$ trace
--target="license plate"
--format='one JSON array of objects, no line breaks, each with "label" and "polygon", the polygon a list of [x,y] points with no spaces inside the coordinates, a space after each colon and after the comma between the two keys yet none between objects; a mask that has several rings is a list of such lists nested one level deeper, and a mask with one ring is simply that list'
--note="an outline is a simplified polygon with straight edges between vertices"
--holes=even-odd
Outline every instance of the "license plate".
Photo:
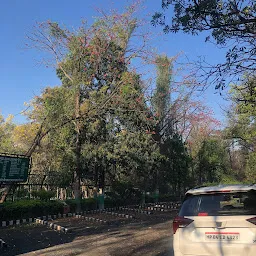
[{"label": "license plate", "polygon": [[223,232],[206,232],[205,235],[205,239],[209,241],[220,241],[218,240],[225,241],[236,241],[240,240],[240,233],[232,232],[233,233]]}]

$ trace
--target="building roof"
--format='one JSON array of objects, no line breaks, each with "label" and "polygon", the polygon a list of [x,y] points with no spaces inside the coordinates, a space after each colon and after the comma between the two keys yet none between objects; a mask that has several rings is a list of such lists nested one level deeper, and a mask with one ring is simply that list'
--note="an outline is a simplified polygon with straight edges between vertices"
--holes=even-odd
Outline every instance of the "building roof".
[{"label": "building roof", "polygon": [[256,192],[256,184],[250,185],[243,185],[239,184],[241,185],[222,185],[207,187],[202,187],[191,189],[186,192],[186,194],[204,194],[218,192],[216,193],[221,193],[227,192],[225,193],[234,192],[240,192],[244,191],[255,190]]}]

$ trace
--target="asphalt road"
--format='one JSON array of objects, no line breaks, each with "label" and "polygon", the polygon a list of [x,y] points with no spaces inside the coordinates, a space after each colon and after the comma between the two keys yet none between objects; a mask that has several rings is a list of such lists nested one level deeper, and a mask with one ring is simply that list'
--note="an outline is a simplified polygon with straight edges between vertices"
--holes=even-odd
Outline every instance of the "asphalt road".
[{"label": "asphalt road", "polygon": [[[8,244],[8,248],[0,252],[0,256],[10,256],[19,255],[30,256],[34,255],[47,256],[69,256],[74,255],[99,256],[129,256],[133,255],[166,256],[173,256],[172,243],[172,218],[168,212],[164,215],[156,212],[153,216],[137,215],[135,220],[128,223],[118,225],[104,225],[87,223],[79,219],[71,220],[77,222],[75,231],[69,234],[59,233],[49,229],[45,226],[36,225],[24,226],[0,229],[0,237]],[[68,224],[68,219],[61,222]]]}]

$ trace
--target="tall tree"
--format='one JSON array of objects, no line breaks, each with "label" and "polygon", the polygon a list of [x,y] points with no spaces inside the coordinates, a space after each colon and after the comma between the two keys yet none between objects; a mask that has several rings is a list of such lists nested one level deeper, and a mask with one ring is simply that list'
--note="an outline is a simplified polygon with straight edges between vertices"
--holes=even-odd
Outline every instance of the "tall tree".
[{"label": "tall tree", "polygon": [[172,64],[170,58],[169,60],[167,56],[157,56],[155,61],[157,70],[156,88],[155,91],[152,101],[155,113],[159,117],[159,121],[165,119],[170,107],[170,90],[171,86],[170,85],[171,81],[172,69]]},{"label": "tall tree", "polygon": [[232,101],[232,105],[228,113],[228,124],[225,133],[226,138],[230,140],[230,159],[232,168],[239,178],[247,181],[254,182],[253,176],[256,172],[254,167],[255,157],[256,136],[255,115],[256,117],[255,106],[255,89],[256,85],[255,80],[255,76],[250,77],[245,77],[241,84],[237,85],[233,84],[230,92],[230,96]]},{"label": "tall tree", "polygon": [[197,175],[198,179],[197,184],[201,185],[203,183],[217,183],[221,182],[224,176],[229,174],[229,170],[228,153],[223,142],[219,139],[214,137],[208,139],[203,142],[201,147],[198,153],[198,160]]},{"label": "tall tree", "polygon": [[174,87],[171,83],[172,75],[173,71],[172,66],[172,59],[170,59],[165,56],[158,56],[156,59],[157,75],[155,92],[152,101],[153,109],[155,113],[157,121],[154,137],[159,144],[160,152],[162,156],[160,169],[156,173],[156,186],[155,184],[156,192],[159,188],[163,192],[172,189],[172,193],[180,193],[186,184],[186,179],[181,179],[182,176],[188,178],[188,166],[189,158],[184,143],[183,139],[177,128],[177,123],[179,122],[177,114],[177,109],[174,108],[181,102],[179,97],[175,99],[171,103],[171,94],[172,90],[175,91]]},{"label": "tall tree", "polygon": [[[82,148],[87,138],[88,123],[92,121],[96,123],[100,120],[106,122],[107,114],[114,98],[119,92],[122,81],[122,73],[127,70],[127,65],[132,58],[137,56],[139,51],[143,52],[144,48],[138,44],[138,48],[128,51],[129,42],[138,24],[133,15],[135,11],[134,8],[128,8],[126,12],[120,15],[112,15],[108,16],[104,15],[99,19],[88,29],[83,26],[77,32],[72,32],[66,29],[62,29],[57,23],[50,22],[39,24],[35,31],[29,37],[32,44],[40,49],[49,51],[55,59],[57,67],[57,74],[62,82],[61,88],[49,89],[44,93],[43,98],[38,99],[39,107],[36,108],[40,111],[38,122],[43,124],[43,133],[39,135],[37,142],[47,134],[53,133],[57,129],[61,129],[67,125],[72,129],[75,137],[69,141],[73,147],[71,147],[74,156],[73,177],[73,188],[75,196],[78,201],[77,210],[79,210],[79,200],[81,196],[80,184],[82,172]],[[42,100],[45,96],[46,100]],[[43,109],[42,113],[39,109]]]},{"label": "tall tree", "polygon": [[[156,85],[155,92],[152,99],[153,110],[157,118],[158,122],[155,129],[156,133],[154,137],[159,144],[160,154],[164,154],[164,145],[166,138],[170,132],[173,128],[171,122],[169,113],[170,105],[170,84],[171,80],[172,64],[170,59],[165,56],[157,56],[155,61],[156,65],[157,73]],[[159,190],[159,178],[163,174],[156,169],[155,178],[155,188],[156,198]],[[164,170],[163,166],[161,166],[161,170]]]}]

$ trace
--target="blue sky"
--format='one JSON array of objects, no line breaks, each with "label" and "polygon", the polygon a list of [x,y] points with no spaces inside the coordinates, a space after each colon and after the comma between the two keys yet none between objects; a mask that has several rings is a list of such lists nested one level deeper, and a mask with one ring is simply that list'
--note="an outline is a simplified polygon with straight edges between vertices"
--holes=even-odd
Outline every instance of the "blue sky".
[{"label": "blue sky", "polygon": [[[19,123],[25,122],[25,118],[18,113],[25,109],[24,102],[29,102],[35,95],[39,95],[42,89],[46,86],[51,86],[58,85],[59,81],[56,76],[54,70],[38,64],[40,58],[39,54],[34,51],[25,49],[26,35],[32,28],[36,21],[40,21],[52,20],[68,26],[78,27],[82,19],[88,20],[89,24],[93,22],[93,18],[100,15],[95,11],[95,7],[99,7],[107,11],[110,8],[116,8],[121,10],[131,1],[85,0],[43,0],[39,1],[31,0],[7,0],[1,1],[0,14],[1,43],[0,52],[1,59],[0,66],[0,111],[6,118],[9,113],[15,116],[14,122]],[[215,63],[224,60],[224,52],[217,48],[213,45],[205,42],[205,35],[195,36],[191,36],[180,33],[158,36],[157,40],[153,40],[153,47],[157,49],[160,54],[165,53],[169,56],[173,56],[182,51],[192,60],[200,56],[205,56],[209,62]],[[213,86],[205,93],[205,100],[209,106],[213,109],[217,118],[224,121],[223,113],[219,106],[220,105],[226,104],[218,94],[216,94]],[[161,0],[146,0],[144,4],[147,10],[143,11],[145,15],[161,9]],[[148,28],[157,34],[162,29],[149,26]]]}]

